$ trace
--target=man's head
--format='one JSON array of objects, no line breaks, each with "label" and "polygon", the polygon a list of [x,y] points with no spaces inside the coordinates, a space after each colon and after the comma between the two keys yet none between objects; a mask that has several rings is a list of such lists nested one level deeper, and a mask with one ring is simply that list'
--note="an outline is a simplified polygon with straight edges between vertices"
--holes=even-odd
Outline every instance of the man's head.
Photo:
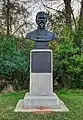
[{"label": "man's head", "polygon": [[47,21],[47,14],[44,12],[39,12],[38,14],[37,12],[36,18],[36,22],[41,29],[43,29],[44,28]]}]

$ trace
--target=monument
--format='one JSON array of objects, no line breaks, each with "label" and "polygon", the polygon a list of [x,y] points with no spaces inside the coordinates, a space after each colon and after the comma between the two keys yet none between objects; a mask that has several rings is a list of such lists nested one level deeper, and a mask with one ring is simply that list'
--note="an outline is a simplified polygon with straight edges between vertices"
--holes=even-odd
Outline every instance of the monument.
[{"label": "monument", "polygon": [[36,22],[38,26],[39,27],[35,30],[29,33],[27,33],[26,38],[35,41],[35,45],[33,50],[30,51],[30,89],[29,93],[26,93],[24,97],[24,99],[19,100],[16,107],[15,112],[27,112],[44,111],[66,111],[64,112],[69,111],[67,107],[65,105],[58,97],[54,92],[53,94],[53,55],[52,50],[50,50],[48,45],[49,41],[56,39],[56,34],[52,32],[49,32],[45,27],[47,20],[47,14],[44,12],[39,12],[36,17]]}]

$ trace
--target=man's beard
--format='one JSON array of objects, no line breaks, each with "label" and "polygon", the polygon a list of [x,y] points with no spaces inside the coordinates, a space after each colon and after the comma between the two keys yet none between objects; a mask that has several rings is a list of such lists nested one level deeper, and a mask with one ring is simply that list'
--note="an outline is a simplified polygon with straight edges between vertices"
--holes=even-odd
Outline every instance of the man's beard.
[{"label": "man's beard", "polygon": [[44,28],[45,24],[46,23],[40,22],[39,24],[40,28]]}]

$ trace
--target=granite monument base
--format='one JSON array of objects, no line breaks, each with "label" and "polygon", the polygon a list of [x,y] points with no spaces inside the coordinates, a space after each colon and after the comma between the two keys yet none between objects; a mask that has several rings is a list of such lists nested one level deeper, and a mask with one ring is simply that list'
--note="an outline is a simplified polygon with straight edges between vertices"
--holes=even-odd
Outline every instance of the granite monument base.
[{"label": "granite monument base", "polygon": [[30,90],[29,90],[30,92],[25,94],[24,99],[19,100],[19,102],[18,102],[16,107],[15,112],[34,112],[41,111],[39,112],[44,111],[49,111],[64,112],[69,111],[67,107],[65,105],[58,97],[54,92],[53,94],[53,57],[52,50],[48,49],[34,49],[30,51]]},{"label": "granite monument base", "polygon": [[58,97],[54,92],[52,96],[30,96],[29,92],[28,94],[27,92],[24,98],[24,99],[19,100],[19,103],[18,101],[17,105],[15,109],[15,112],[35,112],[40,111],[41,112],[46,111],[50,111],[53,112],[51,111],[62,112],[68,112],[69,111],[67,107],[65,105]]}]

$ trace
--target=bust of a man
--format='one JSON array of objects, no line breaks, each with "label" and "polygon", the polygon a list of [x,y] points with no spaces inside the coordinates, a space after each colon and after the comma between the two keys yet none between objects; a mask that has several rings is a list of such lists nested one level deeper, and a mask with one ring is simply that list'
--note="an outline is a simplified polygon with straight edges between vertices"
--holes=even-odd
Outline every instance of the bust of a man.
[{"label": "bust of a man", "polygon": [[35,30],[31,32],[27,33],[26,38],[31,39],[29,40],[34,40],[35,42],[35,48],[41,48],[39,49],[46,48],[47,50],[48,46],[48,42],[52,40],[56,39],[56,34],[47,30],[46,30],[45,26],[47,21],[47,14],[44,12],[39,12],[38,14],[37,12],[36,18],[36,22],[38,26],[39,27]]}]

